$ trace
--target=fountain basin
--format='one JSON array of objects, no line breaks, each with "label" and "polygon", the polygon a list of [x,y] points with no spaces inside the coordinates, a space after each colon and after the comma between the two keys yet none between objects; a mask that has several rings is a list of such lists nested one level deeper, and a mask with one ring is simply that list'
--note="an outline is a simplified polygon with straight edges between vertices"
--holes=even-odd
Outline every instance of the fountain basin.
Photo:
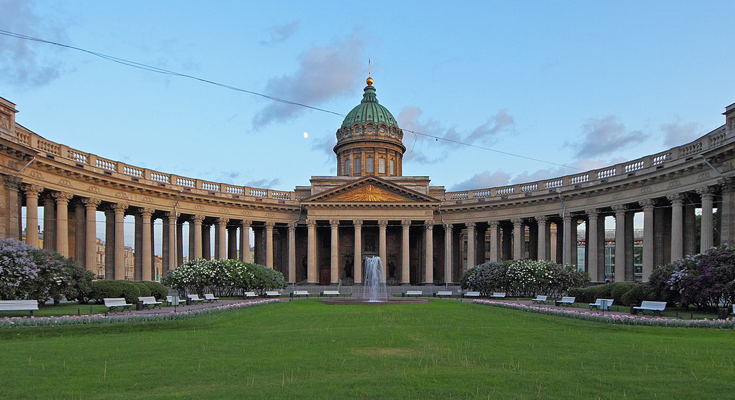
[{"label": "fountain basin", "polygon": [[388,298],[377,302],[362,298],[352,297],[335,297],[322,299],[323,304],[336,305],[370,305],[374,306],[387,305],[398,305],[421,304],[429,303],[427,299],[407,298]]}]

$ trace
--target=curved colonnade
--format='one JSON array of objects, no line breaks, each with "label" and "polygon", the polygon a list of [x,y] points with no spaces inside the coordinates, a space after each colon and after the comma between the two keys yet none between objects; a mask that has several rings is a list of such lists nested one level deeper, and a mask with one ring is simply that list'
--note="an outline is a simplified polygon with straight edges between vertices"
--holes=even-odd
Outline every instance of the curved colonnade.
[{"label": "curved colonnade", "polygon": [[[250,259],[252,244],[254,261],[282,271],[290,283],[317,284],[360,283],[362,259],[368,255],[380,255],[389,266],[388,284],[441,284],[457,282],[467,266],[507,259],[554,259],[559,262],[583,265],[594,281],[609,278],[620,281],[647,280],[653,268],[721,243],[735,243],[735,104],[726,108],[726,124],[690,143],[635,160],[588,172],[510,186],[447,193],[442,186],[429,186],[429,177],[313,177],[311,186],[296,187],[295,191],[280,191],[205,181],[146,169],[111,160],[52,142],[15,123],[15,105],[0,97],[0,172],[3,178],[0,212],[0,236],[26,240],[29,245],[39,246],[38,208],[43,206],[43,247],[77,259],[88,269],[107,279],[155,280],[153,243],[162,241],[163,271],[175,268],[186,259],[204,257]],[[135,274],[125,274],[124,216],[135,216]],[[633,267],[633,215],[643,213],[642,270],[637,274]],[[615,218],[614,269],[605,272],[605,217]],[[105,260],[96,259],[97,210],[105,212]],[[162,219],[162,238],[156,238],[153,223]],[[584,240],[579,241],[577,226],[585,222]],[[584,244],[584,262],[578,259],[578,242]],[[702,216],[699,229],[694,212],[699,207]],[[188,237],[183,236],[183,225],[188,224]],[[214,225],[214,249],[209,248]],[[96,271],[101,260],[105,274]],[[25,233],[21,219],[25,208]],[[372,197],[358,197],[368,191]],[[249,243],[252,228],[255,240]]]}]

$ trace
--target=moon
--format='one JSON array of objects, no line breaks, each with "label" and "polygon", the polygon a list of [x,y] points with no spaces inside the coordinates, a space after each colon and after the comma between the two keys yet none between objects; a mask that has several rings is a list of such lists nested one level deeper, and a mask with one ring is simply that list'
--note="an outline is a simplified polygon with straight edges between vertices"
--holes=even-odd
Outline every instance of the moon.
[{"label": "moon", "polygon": [[304,139],[307,139],[309,135],[308,132],[303,132],[303,135]]}]

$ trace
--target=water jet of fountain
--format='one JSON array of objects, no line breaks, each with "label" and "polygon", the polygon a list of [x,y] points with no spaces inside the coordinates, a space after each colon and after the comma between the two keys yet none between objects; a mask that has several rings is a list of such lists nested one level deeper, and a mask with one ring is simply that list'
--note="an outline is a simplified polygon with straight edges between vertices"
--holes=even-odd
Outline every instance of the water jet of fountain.
[{"label": "water jet of fountain", "polygon": [[383,302],[388,298],[386,284],[381,281],[381,274],[385,273],[382,261],[380,257],[375,256],[366,258],[365,263],[365,269],[363,285],[362,299],[368,302]]}]

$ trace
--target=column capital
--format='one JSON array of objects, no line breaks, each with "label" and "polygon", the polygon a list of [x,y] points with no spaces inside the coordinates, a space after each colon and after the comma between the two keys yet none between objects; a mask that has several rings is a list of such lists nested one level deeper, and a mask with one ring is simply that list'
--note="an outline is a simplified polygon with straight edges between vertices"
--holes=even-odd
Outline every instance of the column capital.
[{"label": "column capital", "polygon": [[735,177],[724,177],[720,179],[719,178],[718,182],[722,187],[723,189],[728,190],[732,190],[735,186]]},{"label": "column capital", "polygon": [[385,229],[387,227],[388,223],[388,221],[386,220],[380,220],[378,221],[378,225],[381,229]]},{"label": "column capital", "polygon": [[52,192],[52,197],[56,200],[57,204],[62,204],[67,203],[73,198],[73,194],[65,192]]},{"label": "column capital", "polygon": [[476,224],[475,222],[469,222],[465,223],[465,225],[467,228],[475,228]]},{"label": "column capital", "polygon": [[596,209],[589,209],[584,212],[587,214],[588,218],[596,218],[598,217],[600,213],[598,209],[594,208]]},{"label": "column capital", "polygon": [[202,224],[205,218],[205,216],[201,215],[193,215],[190,220],[196,224]]},{"label": "column capital", "polygon": [[676,194],[667,195],[666,197],[672,204],[675,203],[682,203],[684,198],[684,196],[680,193],[674,193]]},{"label": "column capital", "polygon": [[244,228],[249,228],[251,225],[251,221],[247,220],[242,220],[241,223],[241,227]]},{"label": "column capital", "polygon": [[353,220],[353,224],[355,228],[362,227],[362,225],[363,221],[359,219],[355,219],[357,220]]},{"label": "column capital", "polygon": [[547,222],[548,218],[546,215],[541,215],[533,217],[532,217],[536,222],[540,224],[544,224]]},{"label": "column capital", "polygon": [[3,178],[3,183],[6,189],[10,190],[19,191],[21,188],[21,184],[22,182],[21,178],[15,177],[16,176],[5,175]]},{"label": "column capital", "polygon": [[124,213],[127,209],[128,208],[128,204],[126,203],[114,203],[116,204],[111,204],[111,207],[117,215],[119,213]]},{"label": "column capital", "polygon": [[510,221],[515,225],[519,225],[523,223],[523,219],[519,218],[514,218]]},{"label": "column capital", "polygon": [[695,191],[703,197],[705,196],[709,196],[711,197],[715,192],[715,188],[711,186],[706,186],[698,188]]},{"label": "column capital", "polygon": [[638,202],[639,205],[645,209],[651,209],[656,205],[656,201],[653,199],[646,199]]},{"label": "column capital", "polygon": [[150,219],[152,215],[155,211],[155,209],[149,208],[143,208],[139,210],[139,215],[145,219],[151,220]]},{"label": "column capital", "polygon": [[275,222],[270,221],[266,221],[265,223],[265,227],[268,229],[272,229],[275,225]]},{"label": "column capital", "polygon": [[409,228],[411,225],[411,220],[402,220],[401,222],[401,226],[404,228]]},{"label": "column capital", "polygon": [[296,228],[298,225],[298,221],[294,222],[288,223],[288,228],[289,232],[294,232]]},{"label": "column capital", "polygon": [[625,205],[614,205],[610,207],[612,208],[612,209],[616,214],[619,213],[623,213],[627,210],[627,206]]},{"label": "column capital", "polygon": [[434,221],[432,220],[426,220],[424,224],[426,230],[433,230],[434,225]]},{"label": "column capital", "polygon": [[448,231],[453,229],[453,224],[451,223],[444,223],[443,226],[445,230],[449,230]]},{"label": "column capital", "polygon": [[338,228],[339,226],[339,220],[330,220],[329,223],[331,228]]},{"label": "column capital", "polygon": [[316,225],[316,220],[312,219],[313,218],[308,218],[306,221],[309,228],[314,228]]},{"label": "column capital", "polygon": [[164,211],[163,214],[164,217],[170,220],[174,216],[174,212],[172,211]]},{"label": "column capital", "polygon": [[87,210],[96,210],[99,205],[101,204],[101,200],[96,198],[82,198],[81,201],[85,206]]},{"label": "column capital", "polygon": [[33,184],[23,184],[22,187],[26,194],[26,196],[34,196],[38,197],[40,194],[44,189],[42,186]]},{"label": "column capital", "polygon": [[217,223],[220,224],[226,225],[229,221],[230,219],[226,217],[221,217],[217,218]]},{"label": "column capital", "polygon": [[488,223],[491,229],[492,228],[497,228],[499,225],[499,221],[495,220],[489,220]]}]

